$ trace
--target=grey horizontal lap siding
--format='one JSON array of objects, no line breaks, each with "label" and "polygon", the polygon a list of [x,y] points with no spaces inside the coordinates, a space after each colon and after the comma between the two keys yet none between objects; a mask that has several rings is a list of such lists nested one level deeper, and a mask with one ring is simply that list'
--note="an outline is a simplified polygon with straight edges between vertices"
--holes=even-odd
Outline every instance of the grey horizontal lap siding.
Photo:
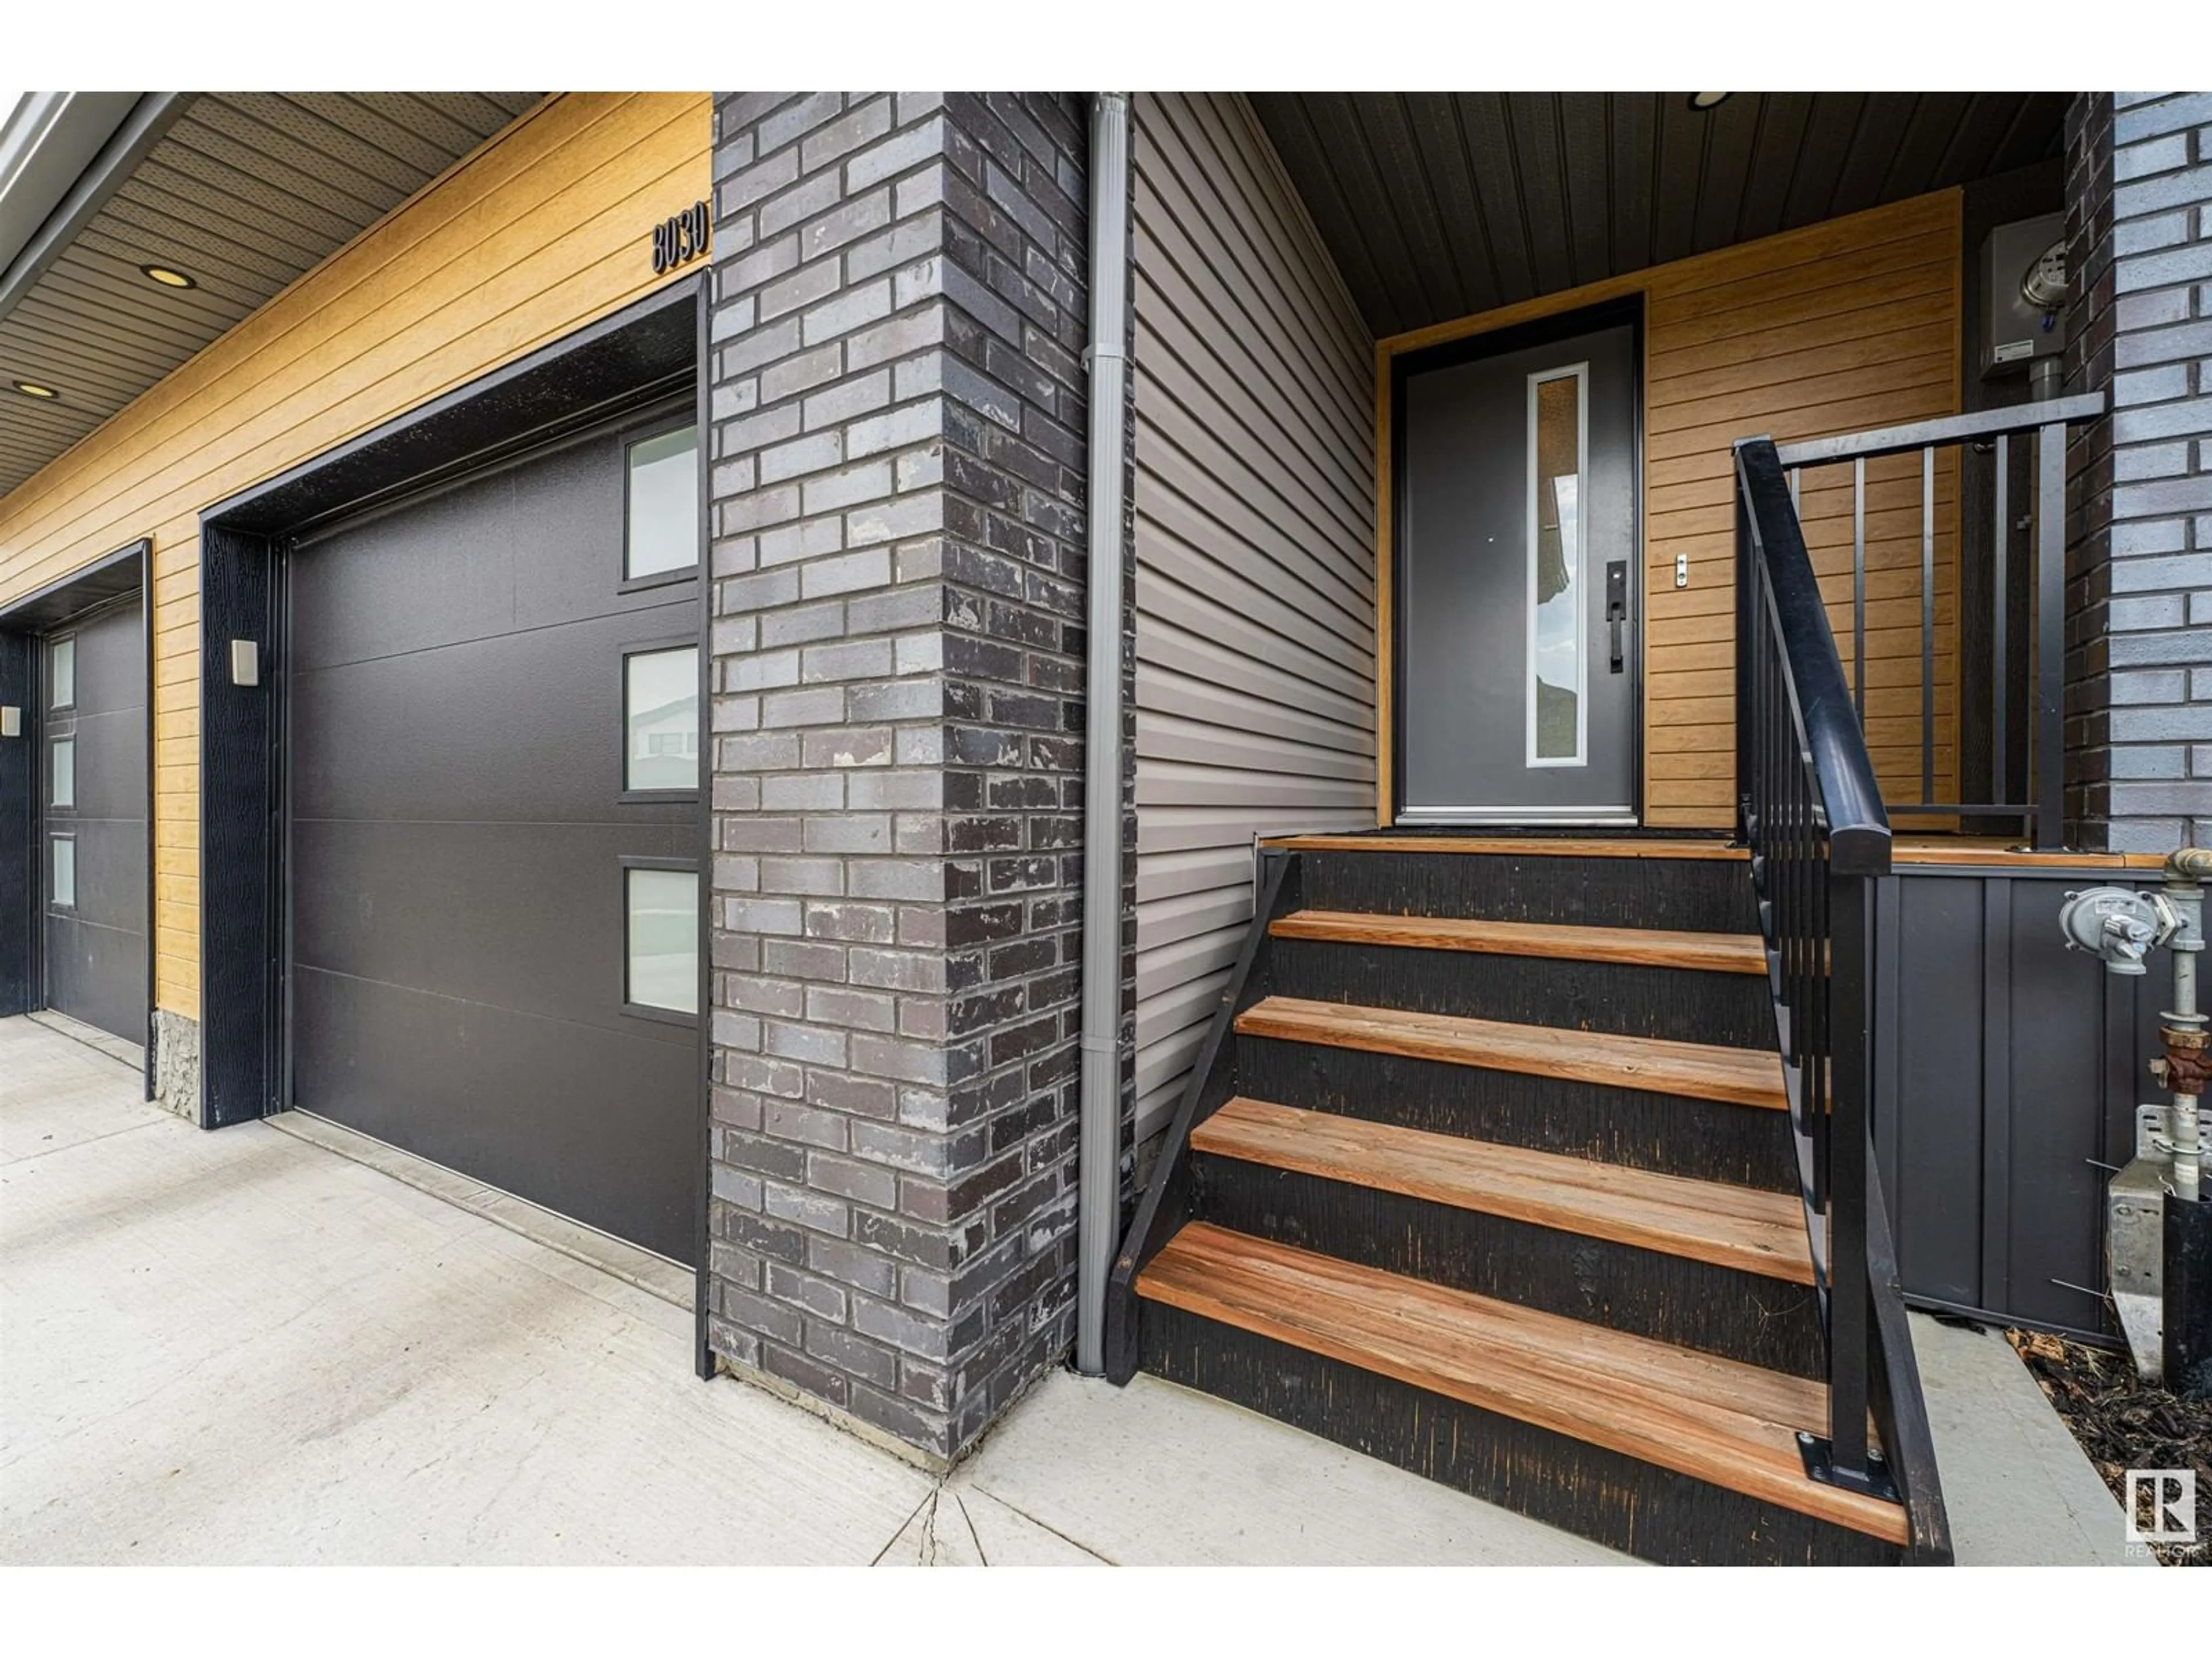
[{"label": "grey horizontal lap siding", "polygon": [[1255,833],[1371,825],[1376,809],[1372,340],[1247,105],[1235,95],[1146,95],[1135,100],[1134,186],[1137,927],[1136,1095],[1139,1142],[1158,1132],[1180,1091],[1250,915],[1250,848]]}]

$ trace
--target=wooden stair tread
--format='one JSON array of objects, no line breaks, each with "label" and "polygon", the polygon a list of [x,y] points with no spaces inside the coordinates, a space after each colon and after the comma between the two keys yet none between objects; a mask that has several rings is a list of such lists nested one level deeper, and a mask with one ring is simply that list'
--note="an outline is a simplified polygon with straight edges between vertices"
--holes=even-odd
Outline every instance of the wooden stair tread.
[{"label": "wooden stair tread", "polygon": [[1796,1197],[1643,1170],[1238,1097],[1229,1101],[1191,1133],[1194,1151],[1407,1195],[1807,1285],[1815,1282],[1801,1205]]},{"label": "wooden stair tread", "polygon": [[1237,1016],[1237,1034],[1333,1046],[1784,1110],[1788,1104],[1779,1057],[1773,1053],[1671,1040],[1511,1024],[1470,1017],[1433,1014],[1270,996]]},{"label": "wooden stair tread", "polygon": [[1591,961],[1763,975],[1768,971],[1765,945],[1758,936],[1589,926],[1570,926],[1467,918],[1407,916],[1304,909],[1272,921],[1269,933],[1280,938]]},{"label": "wooden stair tread", "polygon": [[1474,854],[1643,859],[1747,861],[1748,850],[1717,839],[1670,839],[1635,837],[1455,836],[1422,835],[1315,834],[1285,836],[1267,841],[1265,845],[1303,851]]},{"label": "wooden stair tread", "polygon": [[1901,1505],[1814,1482],[1806,1475],[1794,1433],[1826,1431],[1825,1395],[1819,1383],[1268,1242],[1196,1221],[1179,1230],[1137,1279],[1138,1293],[1156,1301],[1901,1546],[1909,1543],[1908,1519]]}]

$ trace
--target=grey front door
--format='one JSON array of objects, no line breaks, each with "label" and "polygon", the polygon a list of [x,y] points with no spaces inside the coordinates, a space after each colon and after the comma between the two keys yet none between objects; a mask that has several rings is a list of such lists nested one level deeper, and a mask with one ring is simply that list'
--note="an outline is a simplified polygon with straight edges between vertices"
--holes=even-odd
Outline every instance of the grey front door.
[{"label": "grey front door", "polygon": [[1635,327],[1626,322],[1578,336],[1408,371],[1401,385],[1401,477],[1396,506],[1401,715],[1400,821],[1414,823],[1628,823],[1638,818],[1638,389]]},{"label": "grey front door", "polygon": [[134,596],[58,629],[40,643],[45,658],[40,801],[46,869],[43,951],[46,1006],[138,1044],[146,1041],[148,898],[146,653],[138,599]]}]

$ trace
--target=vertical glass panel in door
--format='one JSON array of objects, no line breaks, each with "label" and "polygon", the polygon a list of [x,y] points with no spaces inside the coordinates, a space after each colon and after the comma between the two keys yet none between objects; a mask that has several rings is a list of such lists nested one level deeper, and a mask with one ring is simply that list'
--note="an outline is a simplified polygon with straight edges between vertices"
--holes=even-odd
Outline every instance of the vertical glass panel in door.
[{"label": "vertical glass panel in door", "polygon": [[1587,726],[1584,607],[1587,586],[1581,514],[1585,364],[1529,377],[1529,608],[1528,709],[1528,763],[1532,766],[1583,765]]},{"label": "vertical glass panel in door", "polygon": [[75,702],[75,637],[55,639],[50,650],[50,707],[56,708],[72,707]]},{"label": "vertical glass panel in door", "polygon": [[55,808],[75,808],[75,787],[74,739],[54,739],[50,744],[50,787],[49,805]]},{"label": "vertical glass panel in door", "polygon": [[697,1012],[698,878],[696,872],[631,868],[625,870],[627,927],[627,1000],[630,1004],[689,1014]]},{"label": "vertical glass panel in door", "polygon": [[76,876],[75,837],[58,835],[51,839],[51,877],[50,902],[58,908],[74,908],[76,902]]},{"label": "vertical glass panel in door", "polygon": [[1455,343],[1399,372],[1392,475],[1398,759],[1394,815],[1404,823],[1621,823],[1638,818],[1638,679],[1634,652],[1613,662],[1608,620],[1612,569],[1622,571],[1624,607],[1638,550],[1637,343],[1634,325],[1620,321],[1568,337],[1493,347]]},{"label": "vertical glass panel in door", "polygon": [[699,562],[699,481],[696,428],[686,427],[630,444],[627,454],[628,480],[625,576],[633,580],[693,568]]},{"label": "vertical glass panel in door", "polygon": [[625,658],[624,713],[625,738],[624,788],[634,791],[660,790],[690,791],[697,789],[699,750],[698,656],[696,646],[632,653]]}]

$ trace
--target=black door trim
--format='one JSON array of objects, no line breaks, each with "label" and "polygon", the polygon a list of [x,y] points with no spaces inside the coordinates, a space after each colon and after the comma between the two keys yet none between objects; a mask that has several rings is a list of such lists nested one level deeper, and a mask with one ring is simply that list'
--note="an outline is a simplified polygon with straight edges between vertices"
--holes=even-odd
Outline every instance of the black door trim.
[{"label": "black door trim", "polygon": [[697,345],[693,314],[703,292],[702,279],[696,276],[672,282],[627,307],[203,511],[201,521],[263,534],[301,535],[331,518],[358,514],[395,495],[413,495],[447,477],[475,473],[510,454],[539,447],[582,427],[598,425],[654,398],[675,396],[690,386]]},{"label": "black door trim", "polygon": [[[702,435],[708,429],[704,366],[708,360],[705,273],[672,280],[634,304],[202,512],[201,1125],[212,1129],[284,1109],[288,952],[284,844],[289,796],[282,690],[289,662],[284,580],[288,549],[304,534],[688,393]],[[702,1375],[713,1374],[706,1334],[709,1019],[698,1021],[698,1148],[695,1199],[696,1351]],[[708,723],[708,467],[702,462],[699,628],[702,737]],[[258,641],[258,685],[231,684],[231,641]],[[711,789],[700,790],[696,825],[700,870],[709,869]],[[701,904],[701,1008],[708,1008],[711,902]]]},{"label": "black door trim", "polygon": [[[1645,501],[1646,336],[1644,295],[1638,293],[1390,356],[1389,429],[1390,581],[1393,593],[1407,593],[1404,527],[1408,521],[1405,388],[1407,379],[1423,373],[1546,345],[1624,324],[1632,327],[1634,393],[1632,473],[1635,491],[1636,556],[1632,562],[1632,612],[1638,662],[1632,765],[1637,822],[1644,820],[1644,738],[1649,662],[1644,659],[1649,598],[1644,568],[1646,547]],[[1406,805],[1405,744],[1408,690],[1407,619],[1402,606],[1394,606],[1389,640],[1391,786],[1387,823],[1401,823]]]},{"label": "black door trim", "polygon": [[44,1006],[41,911],[44,865],[40,854],[43,807],[38,762],[45,713],[37,641],[57,629],[137,592],[145,686],[146,893],[143,1098],[154,1098],[157,850],[155,789],[158,765],[155,720],[155,645],[150,538],[142,538],[0,608],[0,703],[22,709],[20,737],[0,739],[0,845],[18,848],[22,857],[0,860],[0,1016],[29,1012]]},{"label": "black door trim", "polygon": [[698,702],[700,732],[700,785],[696,806],[700,884],[696,1053],[698,1084],[698,1119],[695,1224],[694,1369],[698,1378],[712,1381],[719,1368],[710,1344],[709,1310],[712,1297],[710,1203],[713,1156],[713,1048],[712,952],[714,908],[712,889],[715,836],[714,815],[713,620],[716,608],[714,599],[712,458],[710,302],[712,267],[695,278],[693,377],[694,416],[700,443],[697,472],[699,547]]}]

